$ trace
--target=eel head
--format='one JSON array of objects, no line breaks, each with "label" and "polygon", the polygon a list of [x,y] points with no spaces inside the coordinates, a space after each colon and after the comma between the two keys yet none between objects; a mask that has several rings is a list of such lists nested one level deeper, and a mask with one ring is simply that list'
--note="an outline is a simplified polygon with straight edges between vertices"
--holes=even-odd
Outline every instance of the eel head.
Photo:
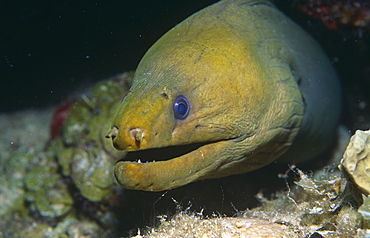
[{"label": "eel head", "polygon": [[130,189],[157,191],[178,187],[200,179],[220,177],[255,169],[261,166],[239,169],[235,162],[243,157],[243,147],[237,143],[255,134],[262,120],[263,113],[267,111],[270,95],[267,91],[272,91],[271,86],[264,78],[261,68],[249,45],[229,28],[216,27],[211,23],[207,24],[190,18],[169,32],[152,46],[141,61],[135,74],[132,87],[122,101],[113,121],[112,129],[107,137],[111,138],[116,149],[128,151],[127,156],[115,165],[115,177],[122,187]]}]

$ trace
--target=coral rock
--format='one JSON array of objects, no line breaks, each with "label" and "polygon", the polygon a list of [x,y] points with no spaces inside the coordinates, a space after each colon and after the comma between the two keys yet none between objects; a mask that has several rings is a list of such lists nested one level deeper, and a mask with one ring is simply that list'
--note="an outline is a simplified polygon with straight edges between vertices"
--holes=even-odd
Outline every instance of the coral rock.
[{"label": "coral rock", "polygon": [[344,170],[349,176],[351,179],[364,194],[369,195],[370,193],[370,135],[370,131],[365,131],[357,130],[355,134],[351,138],[350,142],[348,145],[341,161],[340,167],[342,171]]}]

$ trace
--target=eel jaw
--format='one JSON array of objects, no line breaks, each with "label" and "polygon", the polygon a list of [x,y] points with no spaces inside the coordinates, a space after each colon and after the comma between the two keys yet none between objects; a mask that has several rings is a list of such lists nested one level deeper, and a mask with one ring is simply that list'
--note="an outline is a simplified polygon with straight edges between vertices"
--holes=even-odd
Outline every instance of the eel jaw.
[{"label": "eel jaw", "polygon": [[[220,151],[227,147],[228,141],[219,141],[200,146],[200,148],[198,143],[198,148],[188,153],[168,160],[153,162],[149,162],[145,163],[129,161],[119,161],[115,166],[114,174],[117,181],[122,187],[129,189],[152,191],[160,191],[174,188],[185,185],[192,182],[210,177],[215,177],[213,171],[216,171],[220,163],[217,157],[220,157]],[[153,151],[158,150],[162,150],[167,148],[162,148],[158,149],[152,149]],[[127,156],[131,153],[140,153],[140,151],[133,152],[129,152]],[[154,153],[153,156],[157,157]]]}]

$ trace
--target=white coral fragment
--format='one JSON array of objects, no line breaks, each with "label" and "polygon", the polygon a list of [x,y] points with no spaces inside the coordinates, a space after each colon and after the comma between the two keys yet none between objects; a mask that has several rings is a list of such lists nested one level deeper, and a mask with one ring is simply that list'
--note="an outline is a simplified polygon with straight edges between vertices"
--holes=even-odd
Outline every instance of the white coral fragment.
[{"label": "white coral fragment", "polygon": [[370,192],[370,153],[370,130],[366,131],[357,130],[355,134],[351,137],[350,142],[347,147],[340,164],[340,169],[345,171],[362,192],[369,196]]}]

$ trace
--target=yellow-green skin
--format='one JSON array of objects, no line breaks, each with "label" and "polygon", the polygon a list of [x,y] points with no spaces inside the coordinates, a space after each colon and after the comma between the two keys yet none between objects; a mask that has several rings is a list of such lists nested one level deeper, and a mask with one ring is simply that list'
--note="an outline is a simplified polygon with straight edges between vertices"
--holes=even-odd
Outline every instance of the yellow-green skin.
[{"label": "yellow-green skin", "polygon": [[[260,168],[281,157],[292,162],[302,161],[317,156],[330,142],[334,134],[340,112],[340,89],[336,75],[330,63],[315,41],[271,4],[267,1],[233,0],[224,0],[199,11],[176,26],[157,41],[149,50],[141,61],[135,74],[132,87],[124,99],[113,121],[112,130],[108,136],[112,137],[115,148],[128,151],[134,161],[119,161],[115,167],[115,177],[123,188],[153,191],[157,191],[175,188],[202,179],[220,177],[243,173]],[[184,95],[190,102],[190,113],[184,120],[176,119],[173,110],[173,102],[178,95]],[[162,161],[168,148],[168,153],[182,149],[181,145],[187,145],[201,142],[200,147],[177,157]],[[157,162],[145,162],[144,154],[133,151],[174,146],[160,150],[156,149],[146,151]]]}]

